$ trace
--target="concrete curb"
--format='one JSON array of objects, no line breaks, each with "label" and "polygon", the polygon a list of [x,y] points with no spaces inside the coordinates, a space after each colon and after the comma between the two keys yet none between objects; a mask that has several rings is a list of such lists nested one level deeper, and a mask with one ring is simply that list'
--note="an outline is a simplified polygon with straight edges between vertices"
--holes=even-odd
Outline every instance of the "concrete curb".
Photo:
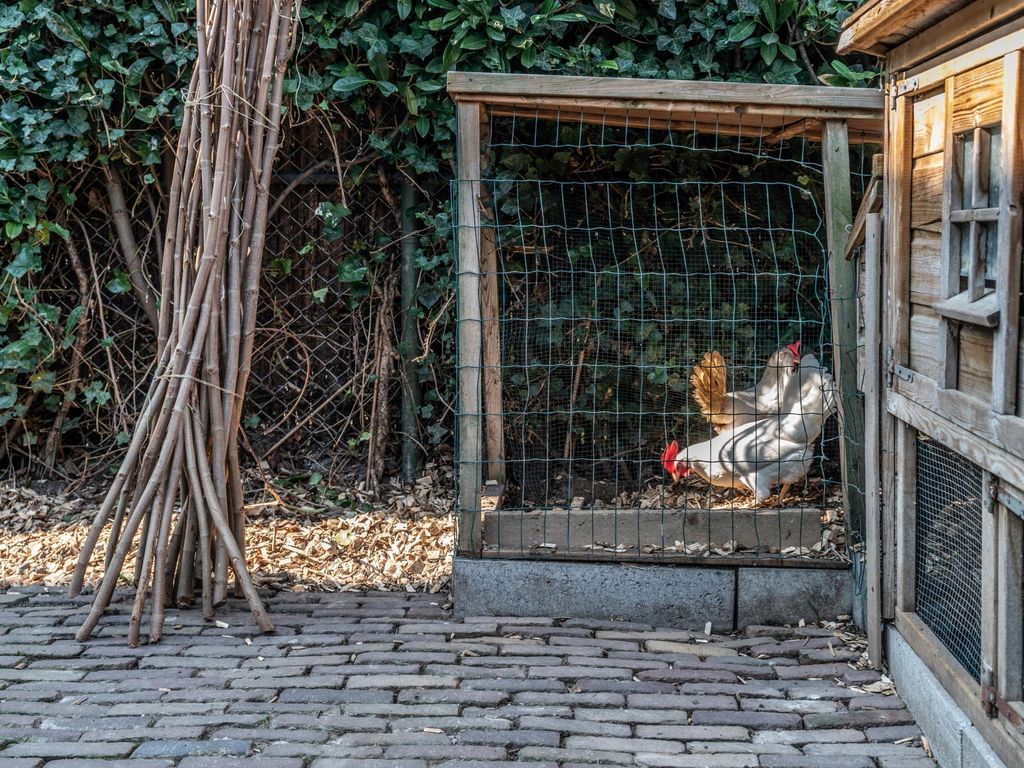
[{"label": "concrete curb", "polygon": [[453,565],[453,591],[456,616],[544,616],[625,620],[658,626],[702,629],[709,620],[715,632],[742,628],[750,624],[792,624],[801,619],[814,620],[852,612],[852,585],[850,571],[760,567],[699,567],[584,563],[580,562],[455,558]]}]

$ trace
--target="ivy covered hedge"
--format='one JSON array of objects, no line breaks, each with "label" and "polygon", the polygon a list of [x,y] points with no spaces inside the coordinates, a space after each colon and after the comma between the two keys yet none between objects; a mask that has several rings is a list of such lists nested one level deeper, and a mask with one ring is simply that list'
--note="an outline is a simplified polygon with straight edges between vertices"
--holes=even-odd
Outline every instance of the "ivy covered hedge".
[{"label": "ivy covered hedge", "polygon": [[[75,429],[82,444],[115,446],[132,421],[132,401],[111,352],[115,318],[144,324],[155,302],[155,255],[162,237],[160,216],[170,152],[194,53],[193,4],[177,0],[22,0],[0,7],[0,425],[4,435],[0,452],[53,465],[60,454],[61,436]],[[345,199],[381,178],[412,178],[427,195],[419,241],[420,299],[417,313],[429,344],[422,374],[428,392],[422,416],[434,441],[445,440],[450,383],[451,325],[448,189],[453,157],[453,109],[443,87],[449,69],[667,78],[868,85],[876,76],[861,63],[836,61],[833,49],[839,25],[857,3],[843,0],[664,0],[648,3],[614,0],[585,2],[464,0],[310,0],[303,6],[302,43],[288,83],[289,116],[294,125],[316,119],[346,134],[356,171],[373,160],[375,171],[344,174]],[[397,251],[367,248],[338,264],[336,281],[352,299],[382,295],[374,286],[397,275]],[[334,200],[321,206],[323,229],[310,237],[337,238],[350,209]],[[98,218],[115,225],[117,246],[102,253],[91,252],[88,233]],[[145,359],[149,353],[143,345],[128,356]],[[354,216],[344,237],[361,227]]]}]

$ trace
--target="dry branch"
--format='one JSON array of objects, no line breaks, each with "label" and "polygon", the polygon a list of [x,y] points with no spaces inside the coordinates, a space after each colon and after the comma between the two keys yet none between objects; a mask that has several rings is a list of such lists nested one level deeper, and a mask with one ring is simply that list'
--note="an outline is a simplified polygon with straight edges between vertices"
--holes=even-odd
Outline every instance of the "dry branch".
[{"label": "dry branch", "polygon": [[158,329],[158,360],[151,386],[125,457],[87,537],[71,582],[71,595],[80,593],[88,563],[112,512],[115,519],[106,545],[105,572],[78,638],[88,638],[106,610],[127,558],[134,550],[137,593],[130,619],[129,643],[138,644],[146,601],[151,602],[149,641],[160,640],[166,602],[192,603],[198,581],[205,618],[212,618],[214,604],[227,598],[230,573],[262,630],[274,630],[245,563],[244,515],[238,454],[241,414],[252,351],[271,173],[279,142],[284,72],[294,47],[300,0],[200,0],[197,6],[198,59],[190,84],[167,202],[168,212],[160,270],[162,299],[155,322]]}]

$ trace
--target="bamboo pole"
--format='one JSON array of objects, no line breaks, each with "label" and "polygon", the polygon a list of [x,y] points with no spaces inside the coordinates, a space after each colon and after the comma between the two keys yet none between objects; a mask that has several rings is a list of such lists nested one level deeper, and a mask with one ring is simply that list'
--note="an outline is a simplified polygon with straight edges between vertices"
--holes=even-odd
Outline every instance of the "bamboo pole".
[{"label": "bamboo pole", "polygon": [[226,599],[231,575],[263,632],[274,630],[245,562],[241,478],[237,443],[252,352],[271,173],[279,142],[285,69],[295,46],[300,0],[199,0],[196,7],[198,56],[190,82],[169,191],[167,224],[160,262],[160,303],[156,319],[159,361],[128,450],[91,527],[72,578],[71,595],[80,594],[93,553],[105,530],[110,529],[102,574],[89,614],[76,635],[82,641],[90,636],[108,606],[131,548],[138,542],[135,593],[129,627],[129,644],[138,644],[146,603],[150,604],[149,641],[160,640],[167,601],[190,604],[200,583],[203,617],[212,620],[215,604]]}]

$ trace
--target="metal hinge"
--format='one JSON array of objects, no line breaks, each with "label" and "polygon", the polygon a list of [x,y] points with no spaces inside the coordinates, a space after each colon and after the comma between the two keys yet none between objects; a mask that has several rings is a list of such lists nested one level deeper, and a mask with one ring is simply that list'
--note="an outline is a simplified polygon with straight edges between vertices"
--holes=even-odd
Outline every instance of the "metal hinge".
[{"label": "metal hinge", "polygon": [[898,82],[896,86],[896,95],[901,96],[918,90],[919,86],[919,78],[915,76]]},{"label": "metal hinge", "polygon": [[895,376],[900,379],[909,383],[913,383],[915,374],[913,370],[898,364],[894,364],[893,368]]},{"label": "metal hinge", "polygon": [[1024,722],[1015,709],[1008,704],[1006,700],[1000,697],[992,684],[993,674],[992,670],[986,666],[983,670],[981,678],[981,703],[986,715],[990,718],[995,718],[1000,715],[1012,724],[1016,729],[1024,731]]},{"label": "metal hinge", "polygon": [[1010,512],[1023,519],[1024,519],[1024,504],[1014,495],[1001,491],[998,478],[993,477],[988,486],[988,493],[991,499],[1007,508]]}]

